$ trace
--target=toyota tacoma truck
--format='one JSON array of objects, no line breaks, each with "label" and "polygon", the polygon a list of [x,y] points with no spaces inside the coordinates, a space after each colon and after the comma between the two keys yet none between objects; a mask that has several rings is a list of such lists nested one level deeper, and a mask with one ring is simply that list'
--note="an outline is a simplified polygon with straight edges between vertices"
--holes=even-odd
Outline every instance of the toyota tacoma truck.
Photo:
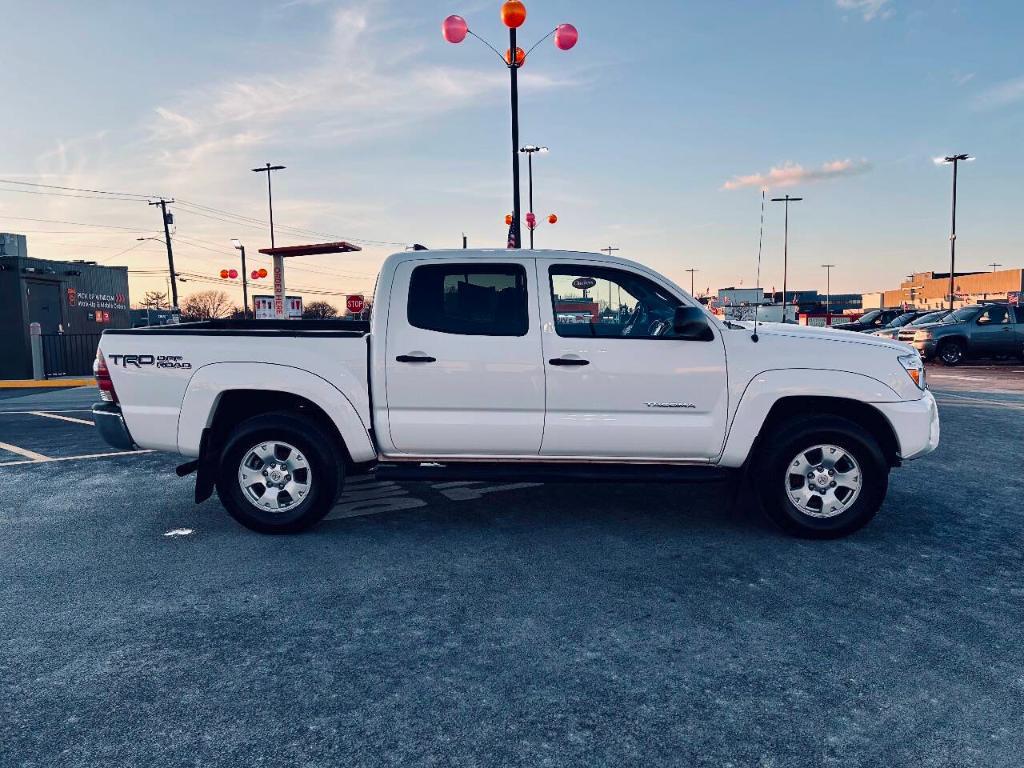
[{"label": "toyota tacoma truck", "polygon": [[934,451],[939,441],[939,418],[919,354],[905,344],[859,334],[782,324],[738,324],[720,321],[672,281],[635,262],[599,254],[554,251],[460,250],[399,253],[382,264],[369,322],[301,321],[215,321],[103,333],[95,368],[102,400],[92,412],[101,433],[113,446],[175,452],[186,458],[177,474],[194,474],[197,504],[216,492],[227,511],[244,526],[265,533],[298,532],[317,524],[334,505],[347,476],[372,472],[395,479],[478,479],[516,477],[575,482],[686,481],[715,478],[748,483],[771,518],[792,535],[828,539],[852,533],[873,518],[886,496],[890,469]]}]

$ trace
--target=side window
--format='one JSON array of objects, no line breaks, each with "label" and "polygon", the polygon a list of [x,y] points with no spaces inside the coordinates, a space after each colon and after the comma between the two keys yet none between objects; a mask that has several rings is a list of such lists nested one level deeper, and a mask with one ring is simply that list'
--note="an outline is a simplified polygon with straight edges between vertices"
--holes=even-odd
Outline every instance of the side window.
[{"label": "side window", "polygon": [[1006,307],[996,305],[991,306],[982,313],[977,320],[977,324],[982,325],[1009,323],[1009,317]]},{"label": "side window", "polygon": [[1024,325],[1024,306],[1018,306],[1015,308],[1016,316],[1016,322]]},{"label": "side window", "polygon": [[529,328],[526,270],[520,264],[446,264],[416,266],[411,276],[408,301],[408,321],[414,327],[448,334],[492,336],[526,336]]},{"label": "side window", "polygon": [[601,267],[588,268],[577,264],[551,267],[549,271],[556,334],[563,337],[590,337],[651,339],[674,337],[673,322],[676,308],[682,305],[681,301],[651,280],[627,271]]}]

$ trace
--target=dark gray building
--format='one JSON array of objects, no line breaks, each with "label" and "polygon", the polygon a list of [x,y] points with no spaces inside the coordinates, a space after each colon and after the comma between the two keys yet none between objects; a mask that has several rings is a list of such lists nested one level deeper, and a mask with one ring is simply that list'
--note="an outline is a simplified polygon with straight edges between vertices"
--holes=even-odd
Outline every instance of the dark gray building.
[{"label": "dark gray building", "polygon": [[126,267],[107,267],[84,261],[50,261],[28,257],[25,236],[0,233],[0,379],[33,378],[30,333],[30,323],[39,322],[44,340],[44,358],[47,375],[88,375],[99,337],[104,329],[130,327],[128,274]]}]

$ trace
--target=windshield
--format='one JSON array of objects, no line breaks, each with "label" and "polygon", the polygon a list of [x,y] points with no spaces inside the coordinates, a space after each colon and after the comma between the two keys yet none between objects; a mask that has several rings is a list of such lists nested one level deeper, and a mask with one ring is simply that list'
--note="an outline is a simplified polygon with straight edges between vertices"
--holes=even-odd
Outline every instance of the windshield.
[{"label": "windshield", "polygon": [[866,324],[872,322],[881,315],[881,310],[872,310],[861,317],[857,322]]},{"label": "windshield", "polygon": [[946,316],[941,322],[944,323],[957,323],[971,320],[977,314],[980,309],[978,306],[969,306],[957,310]]},{"label": "windshield", "polygon": [[909,325],[921,325],[934,322],[937,322],[945,316],[945,311],[940,311],[938,312],[929,313],[912,321]]},{"label": "windshield", "polygon": [[886,327],[889,328],[897,328],[907,324],[915,317],[915,313],[906,313],[898,316],[889,323]]}]

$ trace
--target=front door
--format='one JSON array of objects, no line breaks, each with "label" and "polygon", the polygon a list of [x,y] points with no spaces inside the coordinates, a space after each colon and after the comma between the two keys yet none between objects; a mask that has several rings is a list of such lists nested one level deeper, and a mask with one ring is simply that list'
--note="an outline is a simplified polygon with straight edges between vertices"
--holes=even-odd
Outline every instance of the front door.
[{"label": "front door", "polygon": [[62,320],[60,297],[60,288],[58,284],[38,281],[26,281],[29,323],[38,322],[41,327],[41,333],[45,335],[58,333]]},{"label": "front door", "polygon": [[1008,355],[1015,354],[1017,350],[1014,342],[1016,337],[1011,311],[1005,305],[990,305],[979,314],[975,322],[975,327],[971,334],[971,353],[982,356],[997,355],[1003,354]]},{"label": "front door", "polygon": [[395,452],[435,457],[464,456],[538,455],[544,424],[544,369],[541,356],[541,336],[533,259],[510,259],[491,262],[469,260],[465,263],[426,260],[402,263],[397,270],[389,307],[386,346],[386,384],[389,433]]},{"label": "front door", "polygon": [[685,302],[650,276],[622,268],[577,262],[562,264],[555,260],[537,260],[538,283],[545,286],[546,299],[542,304],[544,362],[547,370],[547,409],[542,454],[551,457],[599,457],[638,460],[708,460],[721,454],[728,400],[724,343],[717,328],[711,341],[690,341],[673,338],[674,310]]}]

